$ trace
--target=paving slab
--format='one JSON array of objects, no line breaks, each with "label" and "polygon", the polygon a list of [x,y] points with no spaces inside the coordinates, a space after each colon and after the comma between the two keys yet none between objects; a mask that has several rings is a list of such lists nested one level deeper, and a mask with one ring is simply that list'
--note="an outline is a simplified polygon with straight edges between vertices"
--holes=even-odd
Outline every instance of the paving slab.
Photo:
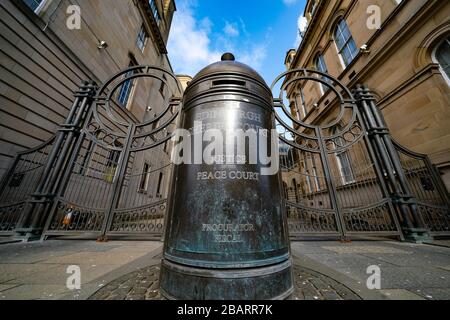
[{"label": "paving slab", "polygon": [[47,284],[43,285],[26,285],[22,285],[16,286],[8,290],[0,292],[0,300],[36,300],[40,299],[51,300],[56,299],[68,290],[64,285],[51,285]]},{"label": "paving slab", "polygon": [[355,286],[365,286],[368,278],[367,267],[373,264],[381,268],[381,290],[374,290],[390,299],[396,299],[402,297],[406,297],[426,299],[450,299],[450,248],[424,244],[415,244],[390,241],[355,241],[351,243],[327,242],[305,242],[292,244],[293,253],[297,255],[299,259],[310,259],[319,265],[322,265],[344,276],[350,281],[356,281]]},{"label": "paving slab", "polygon": [[4,284],[6,282],[19,278],[24,278],[34,274],[46,271],[49,271],[57,267],[55,266],[41,264],[29,263],[31,264],[4,263],[0,263],[0,283]]},{"label": "paving slab", "polygon": [[385,290],[380,290],[380,292],[384,295],[386,295],[389,299],[394,300],[425,300],[423,297],[407,290],[403,289],[387,289]]},{"label": "paving slab", "polygon": [[11,284],[0,284],[0,292],[5,291],[7,290],[15,287],[19,285]]},{"label": "paving slab", "polygon": [[428,300],[450,300],[450,288],[422,288],[420,289],[416,289],[415,292],[418,295]]},{"label": "paving slab", "polygon": [[[342,243],[335,241],[311,241],[293,242],[291,246],[296,266],[296,292],[295,299],[326,300],[355,299],[416,299],[439,300],[450,299],[450,247],[432,245],[404,243],[389,241],[356,241],[349,243]],[[109,291],[108,299],[153,299],[158,297],[153,286],[142,277],[142,269],[158,267],[161,259],[162,241],[112,241],[104,243],[82,240],[50,240],[45,242],[23,243],[12,243],[0,245],[0,299],[87,299],[97,292],[102,292],[106,295],[104,288],[112,284]],[[81,269],[81,282],[82,286],[80,290],[70,290],[66,288],[68,265],[78,265]],[[378,265],[381,271],[381,290],[371,290],[367,288],[367,266]],[[118,279],[131,282],[129,287],[113,288]],[[133,281],[132,275],[137,275]]]},{"label": "paving slab", "polygon": [[[48,265],[50,267],[37,273],[27,276],[18,277],[10,281],[6,282],[6,284],[22,284],[43,285],[47,284],[52,285],[66,285],[67,278],[72,274],[67,272],[69,265],[63,264],[59,264],[57,265]],[[77,265],[80,269],[80,283],[83,285],[91,282],[96,279],[101,277],[121,266],[117,264],[109,264],[98,265],[82,264],[78,263]]]},{"label": "paving slab", "polygon": [[[0,299],[86,299],[94,292],[114,278],[150,262],[154,263],[154,256],[159,255],[162,248],[162,241],[119,241],[100,243],[94,241],[78,240],[50,240],[45,242],[23,243],[17,243],[0,245]],[[81,275],[81,290],[69,290],[66,286],[67,278],[72,274],[66,273],[69,265],[75,265],[80,267]]]}]

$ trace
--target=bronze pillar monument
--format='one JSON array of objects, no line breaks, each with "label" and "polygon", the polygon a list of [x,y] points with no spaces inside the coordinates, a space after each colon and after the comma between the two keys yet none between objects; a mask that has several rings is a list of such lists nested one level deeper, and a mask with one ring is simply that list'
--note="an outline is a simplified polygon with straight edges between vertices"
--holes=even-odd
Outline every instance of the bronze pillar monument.
[{"label": "bronze pillar monument", "polygon": [[[268,171],[269,163],[260,161],[260,153],[278,157],[278,150],[270,150],[277,138],[271,131],[275,125],[272,93],[261,76],[248,66],[234,61],[234,56],[230,53],[222,55],[222,61],[209,65],[197,74],[188,86],[183,97],[182,127],[185,133],[182,137],[184,150],[178,155],[190,160],[175,165],[172,197],[169,210],[161,271],[160,286],[162,294],[169,299],[284,299],[293,292],[292,268],[286,216],[281,193],[281,175],[278,171],[278,161],[274,172]],[[210,161],[205,160],[205,154],[211,153]],[[218,147],[211,151],[213,141]],[[241,137],[241,148],[238,141]],[[178,152],[175,146],[174,153]]]}]

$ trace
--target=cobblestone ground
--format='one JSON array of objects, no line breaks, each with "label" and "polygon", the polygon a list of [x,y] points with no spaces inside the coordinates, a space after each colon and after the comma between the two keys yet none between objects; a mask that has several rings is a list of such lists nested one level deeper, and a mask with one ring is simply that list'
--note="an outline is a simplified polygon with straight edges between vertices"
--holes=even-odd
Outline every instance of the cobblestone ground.
[{"label": "cobblestone ground", "polygon": [[[160,270],[159,266],[149,266],[121,277],[111,282],[98,291],[89,298],[91,300],[163,300],[159,291],[159,274]],[[289,300],[359,300],[360,297],[343,285],[328,277],[308,269],[294,266],[295,284],[295,292],[290,296]]]}]

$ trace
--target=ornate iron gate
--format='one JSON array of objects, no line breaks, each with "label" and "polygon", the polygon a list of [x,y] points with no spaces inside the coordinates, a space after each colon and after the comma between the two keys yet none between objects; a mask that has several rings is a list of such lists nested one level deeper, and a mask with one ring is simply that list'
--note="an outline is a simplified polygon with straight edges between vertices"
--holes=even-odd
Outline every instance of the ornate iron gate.
[{"label": "ornate iron gate", "polygon": [[[449,231],[449,208],[445,190],[438,175],[431,169],[429,160],[396,147],[399,151],[405,153],[400,161],[383,120],[368,89],[359,86],[355,92],[356,97],[336,79],[315,70],[297,69],[282,74],[273,82],[272,89],[283,79],[275,106],[278,111],[276,117],[281,145],[281,165],[287,214],[292,238],[298,238],[312,235],[340,237],[344,239],[350,236],[368,235],[408,237],[413,240],[424,239],[429,229],[435,233]],[[433,203],[424,204],[429,198],[417,201],[415,197],[422,199],[423,192],[417,190],[418,173],[426,174],[433,185]],[[308,110],[303,90],[313,91],[317,85],[323,95],[313,103],[313,108]],[[425,165],[412,170],[410,162],[403,161],[406,155],[419,158]],[[289,95],[290,111],[284,105]],[[411,193],[409,184],[413,184],[415,193]]]},{"label": "ornate iron gate", "polygon": [[[276,117],[282,145],[281,166],[289,225],[291,234],[293,238],[311,235],[346,237],[359,234],[394,235],[401,236],[400,226],[394,211],[390,197],[382,182],[382,173],[374,158],[372,147],[368,142],[367,131],[359,113],[356,102],[349,90],[338,81],[325,74],[311,70],[299,69],[282,74],[275,83],[284,78],[276,108],[283,112]],[[287,110],[283,102],[283,93],[292,90],[302,90],[311,80],[328,88],[329,104],[319,101],[309,115],[311,120],[305,120],[308,114],[301,97],[291,105],[291,110]]]},{"label": "ornate iron gate", "polygon": [[[30,237],[41,234],[45,237],[56,235],[80,235],[101,238],[111,235],[129,235],[160,239],[164,229],[164,220],[171,180],[170,139],[175,128],[181,99],[181,85],[172,73],[161,68],[152,66],[135,66],[116,74],[100,88],[84,85],[77,94],[71,113],[55,138],[38,148],[19,154],[3,183],[4,189],[1,193],[2,205],[0,216],[3,232],[26,234]],[[160,88],[154,93],[165,96],[166,105],[158,110],[149,104],[143,121],[139,121],[120,104],[120,96],[133,90],[147,89],[151,86]],[[150,92],[148,101],[154,101],[155,97]]]},{"label": "ornate iron gate", "polygon": [[[164,231],[164,221],[171,188],[172,165],[169,157],[171,136],[176,128],[181,105],[181,87],[175,76],[169,71],[153,66],[136,66],[116,74],[101,87],[86,83],[75,94],[76,98],[66,122],[52,139],[37,147],[18,154],[0,185],[0,235],[20,235],[26,239],[62,235],[79,235],[100,238],[129,235],[160,239]],[[284,187],[284,203],[288,217],[290,232],[293,239],[311,236],[330,236],[344,238],[361,235],[394,236],[416,240],[424,239],[427,235],[450,235],[450,202],[448,194],[435,168],[426,156],[411,152],[392,141],[389,132],[369,90],[360,86],[352,93],[336,79],[315,70],[297,69],[282,74],[273,82],[272,89],[282,81],[278,98],[274,100],[276,122],[281,144],[280,168]],[[120,105],[120,98],[134,90],[153,88],[156,84],[161,89],[154,93],[165,95],[164,108],[154,111],[150,105],[140,121]],[[311,89],[307,83],[320,86],[323,95],[312,103],[313,108],[308,109],[302,91]],[[290,94],[290,110],[286,108],[286,93]],[[299,93],[299,98],[292,99],[292,92]],[[150,93],[148,103],[156,100]],[[139,86],[138,79],[145,82]]]},{"label": "ornate iron gate", "polygon": [[412,195],[416,201],[418,213],[423,220],[426,227],[432,235],[440,236],[441,235],[450,235],[450,202],[446,188],[439,176],[436,168],[426,155],[415,153],[403,147],[394,140],[394,145],[399,155],[400,162],[408,185]]}]

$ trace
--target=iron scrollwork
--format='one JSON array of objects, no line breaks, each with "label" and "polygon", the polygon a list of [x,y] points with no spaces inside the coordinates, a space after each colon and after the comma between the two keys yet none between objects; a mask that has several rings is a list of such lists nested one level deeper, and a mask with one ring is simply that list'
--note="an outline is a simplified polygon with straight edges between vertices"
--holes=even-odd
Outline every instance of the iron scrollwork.
[{"label": "iron scrollwork", "polygon": [[157,203],[151,204],[144,207],[131,209],[119,210],[115,211],[112,223],[110,228],[110,232],[115,233],[125,232],[146,233],[161,233],[163,230],[163,221],[166,210],[166,199]]},{"label": "iron scrollwork", "polygon": [[[272,85],[272,90],[281,82],[278,98],[274,100],[276,125],[284,150],[280,160],[284,185],[289,227],[292,235],[296,236],[307,235],[330,235],[345,238],[347,234],[361,232],[400,235],[400,229],[382,180],[382,173],[374,162],[376,160],[368,144],[368,136],[362,116],[359,112],[357,103],[351,91],[337,79],[319,71],[306,69],[296,69],[285,72],[275,79]],[[313,90],[321,91],[322,95],[318,97],[305,97],[304,92],[313,92]],[[284,104],[288,98],[290,103],[290,111]]]},{"label": "iron scrollwork", "polygon": [[346,231],[351,232],[382,232],[395,231],[396,229],[395,224],[390,215],[390,210],[389,206],[387,202],[382,203],[365,209],[349,210],[344,211],[344,219]]},{"label": "iron scrollwork", "polygon": [[332,210],[320,210],[313,208],[309,208],[290,203],[287,203],[286,207],[288,216],[289,231],[294,235],[298,234],[317,233],[335,233],[339,232],[336,219],[336,213]]},{"label": "iron scrollwork", "polygon": [[25,202],[21,202],[12,205],[0,207],[0,232],[9,232],[14,230],[15,229],[20,218],[20,215],[24,208],[25,208],[26,204]]},{"label": "iron scrollwork", "polygon": [[105,217],[105,212],[89,208],[80,207],[73,204],[61,201],[56,205],[56,212],[49,227],[49,231],[69,231],[96,232],[100,231]]}]

